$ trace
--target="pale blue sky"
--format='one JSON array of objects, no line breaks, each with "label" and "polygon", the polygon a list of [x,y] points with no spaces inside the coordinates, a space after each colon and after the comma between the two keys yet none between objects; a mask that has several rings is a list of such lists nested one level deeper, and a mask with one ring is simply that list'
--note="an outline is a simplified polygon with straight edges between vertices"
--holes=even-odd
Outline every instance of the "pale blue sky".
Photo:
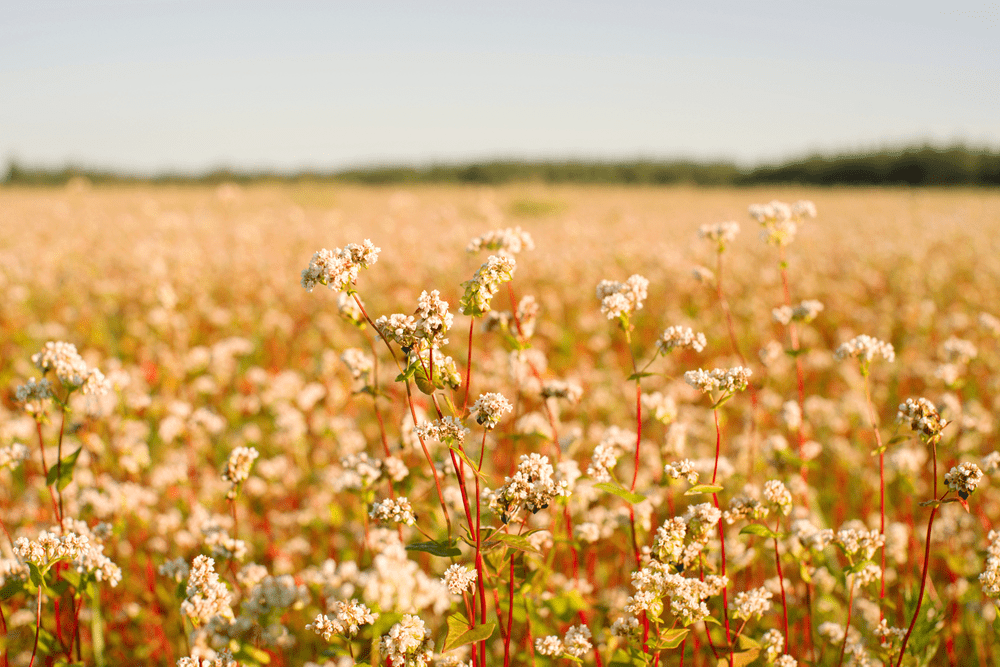
[{"label": "pale blue sky", "polygon": [[421,163],[497,157],[600,158],[726,158],[748,163],[798,156],[813,150],[836,151],[928,140],[940,143],[959,140],[1000,149],[1000,2],[758,1],[646,2],[632,1],[369,2],[134,0],[0,0],[0,162],[15,157],[28,164],[59,165],[66,163],[149,172],[167,169],[200,170],[225,165],[241,168],[324,169],[372,163]]}]

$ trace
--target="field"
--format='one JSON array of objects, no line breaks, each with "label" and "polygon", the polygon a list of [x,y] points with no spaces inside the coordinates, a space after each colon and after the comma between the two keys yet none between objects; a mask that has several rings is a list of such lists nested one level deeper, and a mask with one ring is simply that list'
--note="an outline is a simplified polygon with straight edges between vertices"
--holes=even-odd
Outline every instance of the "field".
[{"label": "field", "polygon": [[[246,187],[92,187],[76,181],[61,189],[0,188],[0,638],[0,665],[226,665],[355,665],[878,665],[1000,664],[996,602],[1000,589],[1000,457],[995,451],[1000,387],[1000,191],[966,189],[636,188],[518,185],[490,187],[283,185]],[[761,238],[788,232],[780,206],[766,229],[747,209],[773,200],[814,202],[791,213],[798,231],[782,245]],[[466,246],[488,232],[519,227],[487,248],[469,253]],[[424,312],[376,330],[380,316],[415,315],[419,300]]]}]

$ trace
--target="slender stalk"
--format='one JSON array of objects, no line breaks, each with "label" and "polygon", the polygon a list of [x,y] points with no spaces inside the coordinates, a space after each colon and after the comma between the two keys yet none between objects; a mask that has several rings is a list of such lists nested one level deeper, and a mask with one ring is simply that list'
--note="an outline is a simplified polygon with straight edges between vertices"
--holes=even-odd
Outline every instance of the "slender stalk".
[{"label": "slender stalk", "polygon": [[57,455],[58,457],[56,467],[56,493],[58,497],[58,505],[59,509],[58,518],[58,522],[61,529],[64,515],[64,510],[63,499],[60,486],[62,467],[62,446],[64,437],[66,418],[66,408],[64,406],[62,413],[61,422],[57,447]]},{"label": "slender stalk", "polygon": [[[880,533],[885,536],[885,484],[884,453],[880,434],[877,424],[875,412],[871,397],[868,372],[864,372],[864,382],[867,405],[879,455],[880,489]],[[880,550],[881,565],[880,600],[879,610],[881,619],[884,611],[882,602],[885,597],[885,566],[886,557],[884,543]]]},{"label": "slender stalk", "polygon": [[29,663],[29,667],[32,667],[37,653],[38,646],[41,627],[41,613],[42,591],[42,587],[38,587],[36,620],[36,632],[33,649]]},{"label": "slender stalk", "polygon": [[[5,638],[9,636],[6,620],[2,608],[2,604],[0,604],[0,630]],[[7,644],[4,641],[3,645],[2,660],[3,667],[9,667]]]},{"label": "slender stalk", "polygon": [[[36,430],[38,438],[41,455],[41,459],[44,475],[47,481],[49,469],[46,462],[44,440],[43,438],[41,422],[36,418]],[[59,506],[54,492],[51,486],[47,486],[49,491],[53,506],[54,515],[58,518],[60,514]]]},{"label": "slender stalk", "polygon": [[[713,411],[717,438],[715,460],[712,479],[712,486],[716,483],[721,444],[721,431],[717,407]],[[724,620],[724,625],[726,636],[727,644],[731,644],[732,640],[728,612],[728,583],[722,589]],[[720,515],[718,525],[721,548],[721,576],[726,577],[725,537],[724,533],[723,520]],[[713,501],[716,508],[721,510],[717,493],[713,492]],[[733,667],[733,651],[730,649],[729,658],[730,667]]]},{"label": "slender stalk", "polygon": [[514,560],[515,552],[512,550],[510,559],[509,576],[509,601],[507,625],[507,630],[504,643],[504,667],[509,667],[510,661],[510,641],[512,633],[514,598]]},{"label": "slender stalk", "polygon": [[[785,640],[785,646],[789,647],[789,635],[788,622],[787,603],[782,566],[780,556],[777,535],[773,539],[774,544],[776,569],[781,592],[783,619],[783,625]],[[780,519],[776,523],[776,533],[780,526]]]},{"label": "slender stalk", "polygon": [[855,587],[856,579],[854,575],[851,575],[851,585],[849,595],[847,615],[845,630],[845,634],[840,653],[837,665],[840,667],[843,663],[849,632],[851,625],[851,621],[853,606],[853,596]]},{"label": "slender stalk", "polygon": [[474,316],[470,318],[470,323],[467,348],[468,348],[466,370],[465,389],[461,412],[464,414],[467,408],[471,381],[471,370],[472,348],[473,332],[475,320]]}]

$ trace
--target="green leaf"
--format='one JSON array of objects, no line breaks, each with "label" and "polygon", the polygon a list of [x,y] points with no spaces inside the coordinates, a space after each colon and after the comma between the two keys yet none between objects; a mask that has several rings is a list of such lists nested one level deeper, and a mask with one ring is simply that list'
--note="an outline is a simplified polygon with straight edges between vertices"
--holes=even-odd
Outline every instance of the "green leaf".
[{"label": "green leaf", "polygon": [[[496,624],[491,622],[471,628],[468,627],[467,623],[462,623],[464,618],[453,624],[453,617],[448,617],[448,635],[443,646],[443,650],[448,651],[454,648],[468,644],[488,639],[494,632],[496,628]],[[463,633],[462,628],[465,629]]]},{"label": "green leaf", "polygon": [[471,468],[472,472],[482,479],[486,481],[486,476],[478,470],[477,464],[473,462],[463,450],[455,447],[450,447],[450,451],[456,454]]},{"label": "green leaf", "polygon": [[632,505],[643,501],[645,497],[625,489],[615,484],[607,482],[601,482],[594,485],[597,488],[605,491],[621,498]]},{"label": "green leaf", "polygon": [[773,531],[763,524],[754,523],[746,526],[742,529],[739,534],[748,534],[771,539],[779,538],[783,537],[782,534]]},{"label": "green leaf", "polygon": [[873,562],[873,561],[865,559],[849,567],[844,570],[844,575],[855,574],[861,571],[869,564]]},{"label": "green leaf", "polygon": [[29,570],[29,580],[37,587],[41,587],[44,583],[44,576],[36,564],[32,562],[27,563]]},{"label": "green leaf", "polygon": [[1000,608],[995,606],[996,614],[992,626],[995,634],[1000,638]]},{"label": "green leaf", "polygon": [[0,601],[4,601],[25,590],[22,581],[13,579],[8,579],[0,590]]},{"label": "green leaf", "polygon": [[639,380],[643,378],[655,375],[654,373],[646,372],[640,372],[630,375],[627,379],[628,381]]},{"label": "green leaf", "polygon": [[58,488],[61,492],[72,481],[73,469],[82,450],[82,446],[71,454],[61,459],[61,464],[58,462],[50,468],[46,477],[46,485],[51,486],[58,481]]},{"label": "green leaf", "polygon": [[419,361],[415,361],[415,362],[408,365],[406,369],[395,378],[395,382],[402,382],[410,378],[415,374],[417,370],[419,365]]},{"label": "green leaf", "polygon": [[655,640],[650,642],[650,648],[657,650],[667,650],[677,648],[682,642],[689,632],[689,628],[679,628],[665,631],[657,636]]},{"label": "green leaf", "polygon": [[744,635],[740,635],[737,641],[739,647],[744,650],[751,650],[755,649],[759,650],[763,647],[756,641],[748,636]]},{"label": "green leaf", "polygon": [[706,493],[717,493],[725,488],[720,485],[702,484],[693,486],[683,493],[685,496],[692,495],[696,495]]},{"label": "green leaf", "polygon": [[539,553],[524,536],[516,535],[500,532],[495,532],[490,538],[488,542],[483,544],[483,549],[490,548],[495,548],[501,544],[520,551],[529,551]]},{"label": "green leaf", "polygon": [[416,551],[428,553],[435,556],[444,557],[456,557],[461,555],[461,551],[452,543],[445,541],[430,541],[406,545],[404,550],[411,551]]}]

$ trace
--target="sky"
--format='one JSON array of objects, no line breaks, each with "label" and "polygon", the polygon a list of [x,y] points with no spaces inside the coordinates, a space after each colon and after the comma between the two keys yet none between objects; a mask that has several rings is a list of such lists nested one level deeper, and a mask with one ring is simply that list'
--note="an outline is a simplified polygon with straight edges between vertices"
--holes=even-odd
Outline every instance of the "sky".
[{"label": "sky", "polygon": [[219,168],[291,170],[502,159],[721,159],[751,165],[825,152],[868,150],[923,142],[968,144],[1000,150],[1000,2],[851,0],[659,1],[503,0],[498,2],[241,0],[0,0],[0,164],[14,159],[31,166],[75,165],[145,173]]}]

